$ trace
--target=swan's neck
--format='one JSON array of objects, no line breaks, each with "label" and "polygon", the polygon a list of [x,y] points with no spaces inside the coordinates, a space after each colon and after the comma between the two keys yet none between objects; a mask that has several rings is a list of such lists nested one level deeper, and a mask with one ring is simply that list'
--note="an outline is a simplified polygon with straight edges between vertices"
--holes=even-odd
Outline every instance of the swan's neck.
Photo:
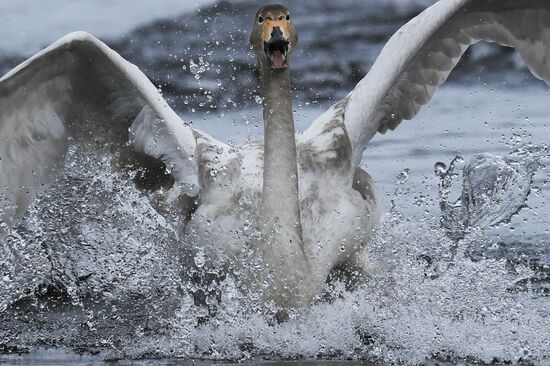
[{"label": "swan's neck", "polygon": [[263,103],[263,112],[265,132],[264,139],[264,161],[262,206],[266,220],[266,228],[272,244],[282,257],[295,256],[295,260],[304,258],[302,236],[298,187],[297,157],[291,95],[290,74],[288,69],[283,72],[273,72],[267,67],[261,67],[262,94],[264,98]]}]

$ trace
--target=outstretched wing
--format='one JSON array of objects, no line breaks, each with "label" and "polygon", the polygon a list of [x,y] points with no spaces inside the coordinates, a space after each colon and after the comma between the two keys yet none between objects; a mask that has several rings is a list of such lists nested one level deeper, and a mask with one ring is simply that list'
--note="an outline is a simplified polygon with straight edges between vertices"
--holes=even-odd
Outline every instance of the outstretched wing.
[{"label": "outstretched wing", "polygon": [[320,149],[329,150],[335,146],[328,143],[326,124],[341,120],[347,132],[351,146],[351,166],[356,167],[360,164],[363,151],[370,140],[377,132],[384,133],[395,128],[404,120],[412,119],[423,105],[431,99],[437,87],[444,82],[469,46],[480,41],[496,42],[501,45],[515,48],[521,55],[534,76],[550,84],[550,0],[441,0],[404,25],[392,36],[383,49],[369,72],[346,98],[319,117],[303,135],[301,139],[316,142]]},{"label": "outstretched wing", "polygon": [[186,125],[166,103],[159,92],[143,73],[103,43],[87,33],[77,32],[63,38],[17,67],[0,79],[0,233],[10,227],[26,210],[34,197],[52,178],[61,166],[67,151],[69,137],[80,136],[93,141],[101,131],[102,139],[109,139],[130,160],[159,166],[168,170],[182,193],[193,196],[199,192],[198,163],[196,153],[199,148],[196,137],[201,137],[201,144],[222,144]]}]

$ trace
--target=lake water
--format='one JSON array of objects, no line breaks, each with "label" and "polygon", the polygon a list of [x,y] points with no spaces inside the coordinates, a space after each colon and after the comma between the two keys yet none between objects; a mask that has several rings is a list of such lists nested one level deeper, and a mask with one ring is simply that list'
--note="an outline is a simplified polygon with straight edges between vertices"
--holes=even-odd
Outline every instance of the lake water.
[{"label": "lake water", "polygon": [[[550,360],[550,215],[549,168],[543,167],[535,176],[526,207],[507,224],[471,232],[458,242],[449,238],[441,227],[435,162],[448,163],[459,154],[467,161],[476,153],[508,154],[515,149],[548,143],[550,127],[549,88],[525,78],[521,63],[509,68],[516,56],[488,47],[488,59],[471,53],[448,85],[437,92],[432,102],[412,121],[405,122],[395,131],[373,139],[362,160],[375,181],[386,212],[376,237],[364,254],[376,270],[370,281],[351,291],[335,286],[332,297],[292,316],[290,320],[279,325],[258,314],[228,277],[213,287],[221,294],[217,312],[205,322],[205,307],[195,304],[178,278],[178,264],[169,248],[178,240],[171,222],[155,212],[144,197],[114,173],[104,169],[110,159],[69,155],[67,189],[87,193],[87,202],[60,199],[44,200],[31,209],[24,223],[0,248],[0,334],[0,351],[16,353],[0,355],[0,364],[102,364],[104,360],[120,360],[122,365],[206,365],[221,359],[240,360],[250,364],[278,365],[282,362],[262,359],[292,359],[292,365],[320,364],[295,359],[352,359],[356,362],[328,361],[324,365],[498,362],[548,364]],[[228,52],[215,52],[204,62],[205,72],[197,74],[189,72],[190,59],[198,63],[201,45],[212,24],[226,27],[238,21],[238,13],[219,6],[202,11],[200,16],[185,14],[174,20],[147,25],[111,43],[141,67],[161,86],[186,121],[224,141],[237,144],[262,136],[261,106],[254,104],[253,65],[241,45],[231,54],[245,78],[232,80],[230,71],[220,87],[234,94],[250,94],[240,100],[218,92],[216,69],[229,70]],[[324,95],[343,95],[354,82],[354,72],[345,71],[366,53],[370,61],[391,31],[422,6],[421,2],[393,1],[394,18],[366,22],[371,35],[378,32],[378,40],[350,38],[344,46],[354,50],[332,64],[338,45],[327,44],[323,50],[313,49],[315,26],[305,24],[304,14],[315,6],[308,2],[295,3],[304,31],[302,62],[297,60],[296,125],[302,131],[330,103]],[[370,9],[379,16],[385,10],[370,3],[348,3],[333,9],[340,21],[355,9]],[[73,223],[78,222],[87,240],[75,242],[45,240],[53,233],[70,235]],[[307,57],[323,54],[328,67],[308,69]],[[0,61],[5,70],[26,54],[19,49]],[[170,63],[177,50],[171,41],[194,44]],[[259,6],[251,0],[234,5],[244,12]],[[196,25],[200,38],[180,32],[191,24]],[[229,28],[235,39],[243,38],[240,27]],[[87,171],[71,170],[71,163],[87,165]],[[206,89],[213,92],[197,100],[191,97]],[[332,83],[318,83],[328,74],[335,76]],[[453,196],[458,197],[461,184],[457,176]],[[495,59],[505,64],[488,71]],[[352,19],[348,33],[363,19]],[[47,207],[71,207],[51,213]],[[346,39],[335,29],[331,37]],[[217,33],[227,45],[229,35]],[[217,45],[203,51],[204,58]],[[211,109],[203,101],[216,102]],[[70,213],[77,207],[79,219]],[[369,47],[354,47],[364,41]]]}]

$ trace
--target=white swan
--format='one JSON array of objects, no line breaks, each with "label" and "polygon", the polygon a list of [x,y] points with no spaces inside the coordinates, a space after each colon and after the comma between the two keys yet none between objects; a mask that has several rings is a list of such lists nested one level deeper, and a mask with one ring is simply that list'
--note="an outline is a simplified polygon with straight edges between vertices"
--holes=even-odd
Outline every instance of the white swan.
[{"label": "white swan", "polygon": [[[183,223],[185,233],[204,244],[211,243],[209,253],[223,259],[260,260],[251,267],[261,268],[255,275],[242,273],[244,280],[261,291],[264,301],[272,300],[281,307],[303,306],[318,295],[330,271],[341,264],[361,266],[357,255],[378,219],[377,202],[370,177],[359,167],[366,144],[377,133],[395,129],[402,120],[412,118],[444,81],[469,46],[482,40],[516,48],[534,75],[550,84],[550,0],[441,0],[405,25],[389,40],[368,74],[350,94],[323,114],[303,133],[295,137],[290,96],[289,53],[297,46],[292,17],[283,6],[269,6],[261,9],[254,20],[251,42],[259,61],[264,99],[265,144],[254,143],[232,148],[185,124],[166,103],[157,90],[138,69],[91,35],[79,32],[68,35],[20,65],[0,79],[0,230],[6,233],[26,211],[36,194],[60,172],[69,143],[85,143],[100,135],[112,142],[117,169],[130,170],[145,166],[146,172],[165,165],[171,174],[170,188],[164,195],[164,208],[191,218]],[[242,224],[254,226],[253,234],[246,234]],[[167,176],[152,174],[146,181],[150,182]],[[194,206],[186,197],[197,197],[198,208]]]}]

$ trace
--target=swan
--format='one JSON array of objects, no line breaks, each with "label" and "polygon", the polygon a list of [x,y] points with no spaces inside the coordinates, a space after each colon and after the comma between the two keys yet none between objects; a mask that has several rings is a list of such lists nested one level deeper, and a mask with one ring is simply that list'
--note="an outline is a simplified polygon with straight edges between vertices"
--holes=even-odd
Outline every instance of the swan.
[{"label": "swan", "polygon": [[230,146],[187,124],[171,109],[157,89],[141,71],[92,35],[82,32],[71,33],[25,61],[0,79],[0,235],[6,236],[39,194],[63,171],[63,162],[71,144],[80,143],[91,147],[97,137],[110,142],[114,169],[133,173],[134,184],[146,194],[159,212],[179,215],[182,237],[214,260],[233,264],[233,270],[241,276],[241,286],[257,292],[261,302],[274,304],[282,310],[306,306],[318,297],[330,272],[340,267],[353,268],[352,275],[360,276],[367,271],[360,254],[380,218],[379,205],[372,178],[360,166],[365,148],[375,134],[393,130],[404,120],[412,119],[449,75],[469,46],[480,41],[494,42],[517,49],[534,76],[550,84],[550,0],[440,0],[403,26],[390,38],[368,73],[349,94],[322,114],[302,133],[295,133],[291,96],[291,59],[298,39],[292,15],[284,6],[272,5],[261,8],[254,18],[250,42],[257,59],[260,75],[265,133],[265,140]]}]

